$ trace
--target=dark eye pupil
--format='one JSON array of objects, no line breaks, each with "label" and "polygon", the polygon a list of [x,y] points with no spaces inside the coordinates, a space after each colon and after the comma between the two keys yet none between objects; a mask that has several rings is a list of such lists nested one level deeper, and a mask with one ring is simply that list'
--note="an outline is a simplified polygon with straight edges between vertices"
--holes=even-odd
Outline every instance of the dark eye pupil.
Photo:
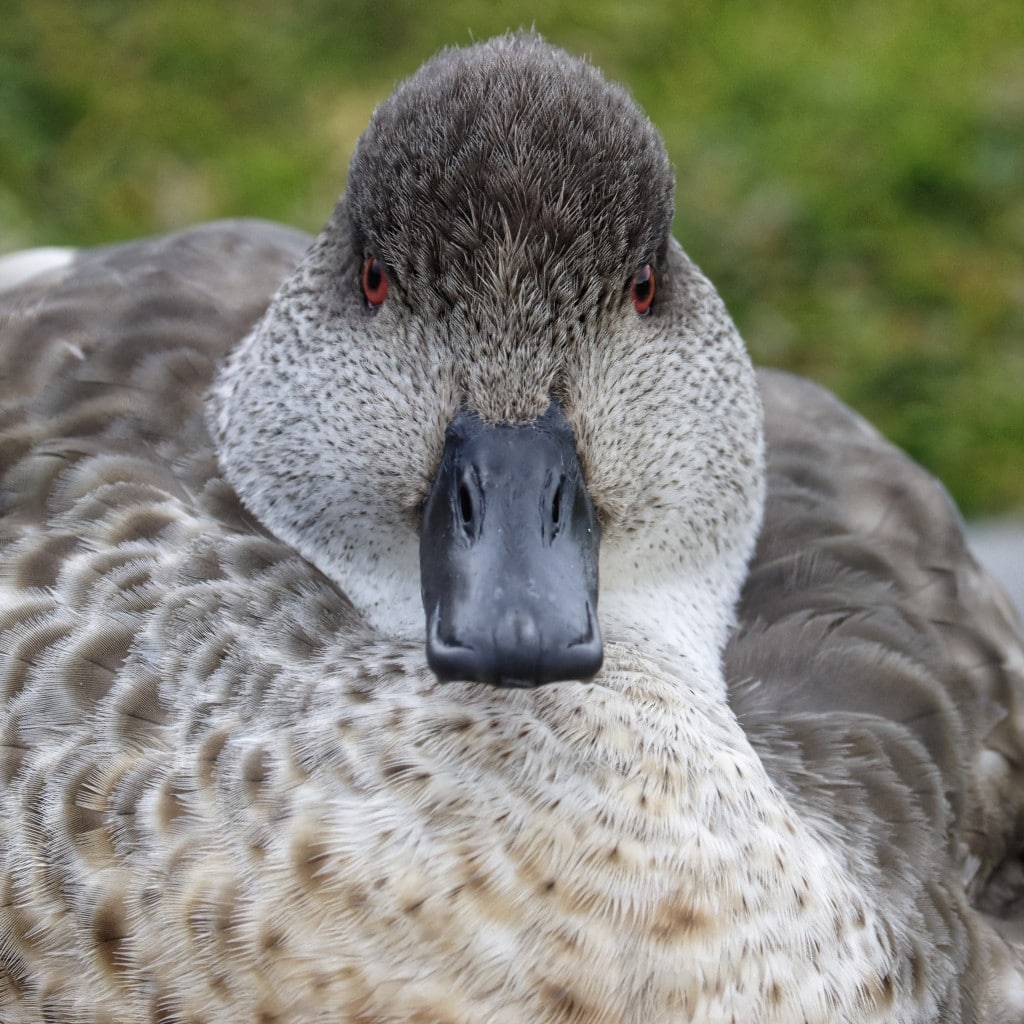
[{"label": "dark eye pupil", "polygon": [[387,296],[388,286],[388,281],[382,265],[378,259],[371,255],[365,261],[362,271],[362,287],[365,299],[371,308],[375,308],[382,304]]},{"label": "dark eye pupil", "polygon": [[635,284],[635,292],[637,299],[643,301],[649,296],[651,289],[650,277],[637,280]]}]

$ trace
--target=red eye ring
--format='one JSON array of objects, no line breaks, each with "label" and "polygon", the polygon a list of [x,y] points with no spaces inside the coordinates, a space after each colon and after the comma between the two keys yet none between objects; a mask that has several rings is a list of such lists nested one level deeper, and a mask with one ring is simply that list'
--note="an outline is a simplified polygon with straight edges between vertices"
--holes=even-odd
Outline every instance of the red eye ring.
[{"label": "red eye ring", "polygon": [[362,287],[366,301],[371,308],[379,307],[384,301],[388,292],[388,281],[381,263],[375,256],[370,255],[364,264],[362,272]]},{"label": "red eye ring", "polygon": [[654,272],[650,264],[645,264],[636,274],[632,280],[631,293],[634,306],[639,315],[644,316],[649,313],[653,302],[655,291],[655,279]]}]

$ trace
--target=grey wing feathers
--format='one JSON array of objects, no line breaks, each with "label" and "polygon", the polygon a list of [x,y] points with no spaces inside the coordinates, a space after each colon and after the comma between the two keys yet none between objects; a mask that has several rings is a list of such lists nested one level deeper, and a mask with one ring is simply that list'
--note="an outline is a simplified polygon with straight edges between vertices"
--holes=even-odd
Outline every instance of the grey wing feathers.
[{"label": "grey wing feathers", "polygon": [[947,978],[950,1019],[972,1019],[969,977],[974,972],[996,969],[986,927],[970,905],[989,914],[988,922],[1009,938],[1024,938],[1021,869],[1024,835],[1024,652],[1015,611],[1002,591],[975,562],[965,544],[959,515],[941,485],[822,388],[786,374],[761,371],[770,471],[765,523],[739,609],[740,625],[727,650],[726,666],[733,706],[774,779],[803,813],[853,851],[863,851],[865,862],[850,867],[867,875],[889,903],[905,902],[908,919],[919,924],[909,968],[927,973],[927,948],[941,942],[961,951],[961,979]]},{"label": "grey wing feathers", "polygon": [[[210,446],[203,421],[203,398],[215,364],[261,314],[281,279],[298,262],[309,243],[308,236],[263,221],[224,221],[154,239],[86,251],[56,276],[48,273],[5,297],[0,316],[5,338],[0,357],[0,469],[3,473],[2,511],[6,529],[40,522],[77,494],[67,467],[102,451],[135,460],[141,486],[156,473],[171,488],[201,486],[210,470]],[[185,461],[202,452],[198,478],[191,482]],[[56,488],[52,493],[45,477],[53,476]]]}]

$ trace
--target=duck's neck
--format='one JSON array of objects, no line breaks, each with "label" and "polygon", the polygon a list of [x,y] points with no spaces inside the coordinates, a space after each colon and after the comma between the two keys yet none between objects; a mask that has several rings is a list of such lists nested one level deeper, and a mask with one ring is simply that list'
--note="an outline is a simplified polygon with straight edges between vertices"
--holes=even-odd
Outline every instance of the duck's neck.
[{"label": "duck's neck", "polygon": [[735,607],[748,558],[746,549],[702,565],[661,565],[646,552],[638,553],[627,548],[611,547],[603,554],[599,616],[605,640],[635,646],[649,662],[661,667],[669,678],[684,677],[693,688],[725,700],[725,687],[721,666],[724,647],[735,622]]}]

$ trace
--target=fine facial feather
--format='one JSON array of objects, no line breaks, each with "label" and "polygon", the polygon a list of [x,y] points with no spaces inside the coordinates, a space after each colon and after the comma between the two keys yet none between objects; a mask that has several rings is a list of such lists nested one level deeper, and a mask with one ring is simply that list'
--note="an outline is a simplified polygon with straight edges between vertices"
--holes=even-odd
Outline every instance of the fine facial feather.
[{"label": "fine facial feather", "polygon": [[[0,997],[4,1020],[421,1021],[1020,1021],[1023,1012],[1021,952],[998,937],[1013,930],[1021,833],[1020,630],[961,545],[958,522],[941,490],[833,400],[796,379],[762,374],[769,462],[767,518],[726,658],[730,707],[708,665],[728,618],[691,609],[685,628],[709,632],[690,649],[676,636],[659,644],[652,600],[629,602],[628,555],[660,533],[655,509],[680,491],[644,480],[642,436],[683,445],[694,410],[744,419],[745,370],[718,298],[672,242],[663,254],[663,331],[705,376],[680,422],[642,388],[645,358],[671,384],[684,367],[612,310],[590,328],[602,358],[556,356],[584,461],[608,518],[612,557],[602,563],[602,611],[610,611],[605,669],[594,685],[558,684],[521,694],[468,684],[435,685],[424,664],[421,624],[374,612],[345,555],[324,559],[293,501],[281,517],[247,485],[232,394],[298,378],[334,392],[300,411],[313,420],[330,406],[373,438],[375,417],[398,438],[356,489],[391,488],[394,536],[411,528],[448,413],[466,392],[467,340],[394,312],[371,319],[358,305],[358,257],[344,203],[261,329],[236,346],[309,241],[274,226],[235,222],[81,256],[58,284],[8,295],[3,343],[3,714],[0,837]],[[282,488],[303,493],[311,460],[334,457],[321,428],[300,445],[266,402],[247,454]],[[574,77],[581,66],[528,36],[479,48],[477,74],[515,74],[517,46],[528,66]],[[349,344],[405,402],[345,403]],[[221,467],[204,423],[203,394],[220,357],[236,351],[217,387],[218,434],[236,432]],[[315,520],[363,506],[317,499]],[[699,547],[680,564],[700,567],[711,557]],[[707,600],[728,600],[729,584],[716,582]],[[256,352],[269,372],[245,370]],[[713,485],[699,499],[720,509]]]}]

